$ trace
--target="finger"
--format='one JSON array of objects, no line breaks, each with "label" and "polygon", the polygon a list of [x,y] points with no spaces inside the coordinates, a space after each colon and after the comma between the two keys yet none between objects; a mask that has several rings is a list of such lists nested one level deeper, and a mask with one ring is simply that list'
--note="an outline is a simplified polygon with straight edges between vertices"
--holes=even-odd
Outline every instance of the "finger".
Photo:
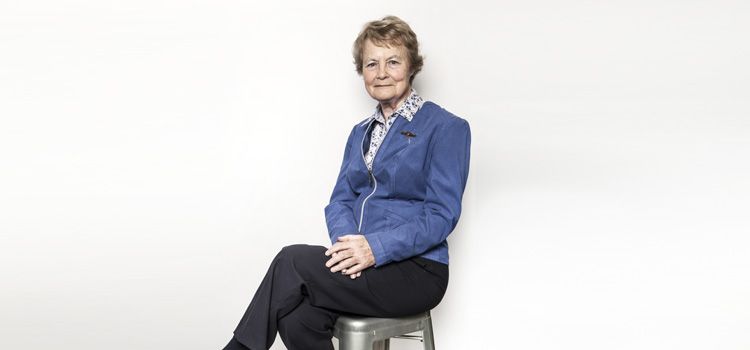
[{"label": "finger", "polygon": [[331,267],[330,271],[335,273],[336,272],[342,271],[342,272],[343,273],[348,275],[350,273],[343,272],[344,271],[343,270],[347,269],[353,265],[357,264],[356,260],[352,258],[347,258],[339,262],[332,267]]},{"label": "finger", "polygon": [[332,254],[347,248],[347,243],[343,242],[338,242],[334,244],[325,252],[325,256],[329,256]]},{"label": "finger", "polygon": [[358,263],[355,259],[350,257],[341,261],[331,268],[330,270],[335,273],[340,271],[343,274],[348,275],[350,274],[346,272],[348,268]]},{"label": "finger", "polygon": [[338,242],[334,244],[329,248],[328,248],[324,254],[327,256],[329,256],[333,254],[341,249],[341,243]]},{"label": "finger", "polygon": [[325,264],[326,267],[330,267],[334,265],[346,257],[342,252],[336,252],[331,255],[331,257]]},{"label": "finger", "polygon": [[365,269],[365,265],[364,265],[360,263],[355,263],[357,264],[354,264],[350,267],[346,269],[345,274],[350,275],[361,274],[361,271]]},{"label": "finger", "polygon": [[347,250],[343,251],[335,252],[332,256],[325,264],[325,266],[329,268],[335,265],[341,261],[350,257],[353,255],[353,251],[349,250]]},{"label": "finger", "polygon": [[335,244],[333,245],[325,251],[324,255],[326,256],[330,256],[335,253],[335,252],[334,248]]},{"label": "finger", "polygon": [[[372,265],[367,263],[368,260],[364,257],[360,255],[356,254],[356,250],[352,249],[353,254],[349,258],[353,263],[345,269],[342,269],[342,273],[348,275],[356,273],[367,268]],[[361,266],[358,270],[352,270],[352,267],[356,265]]]}]

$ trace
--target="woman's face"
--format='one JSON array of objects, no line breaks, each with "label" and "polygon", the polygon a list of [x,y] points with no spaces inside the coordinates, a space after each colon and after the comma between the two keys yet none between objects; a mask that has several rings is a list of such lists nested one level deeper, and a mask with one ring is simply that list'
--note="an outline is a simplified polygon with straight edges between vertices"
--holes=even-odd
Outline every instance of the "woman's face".
[{"label": "woman's face", "polygon": [[402,46],[391,45],[391,47],[378,46],[367,40],[364,45],[363,50],[363,64],[362,73],[366,89],[370,96],[381,103],[396,103],[406,96],[410,90],[409,78],[410,72],[406,49]]}]

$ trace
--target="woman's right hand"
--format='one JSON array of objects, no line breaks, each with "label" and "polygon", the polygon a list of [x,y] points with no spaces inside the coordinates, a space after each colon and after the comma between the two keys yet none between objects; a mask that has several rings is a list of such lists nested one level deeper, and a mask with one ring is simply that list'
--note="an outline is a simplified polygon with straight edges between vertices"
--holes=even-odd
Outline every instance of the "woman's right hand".
[{"label": "woman's right hand", "polygon": [[[354,279],[361,276],[362,275],[362,271],[359,271],[359,272],[352,274],[351,274],[348,276],[352,279]],[[332,256],[335,257],[336,257],[338,253],[333,253]],[[342,274],[345,274],[345,271],[342,271]]]},{"label": "woman's right hand", "polygon": [[324,254],[331,257],[325,264],[333,273],[341,271],[344,274],[349,276],[353,279],[361,276],[361,272],[375,264],[375,259],[371,249],[369,243],[364,235],[352,234],[338,237],[337,242],[332,245]]}]

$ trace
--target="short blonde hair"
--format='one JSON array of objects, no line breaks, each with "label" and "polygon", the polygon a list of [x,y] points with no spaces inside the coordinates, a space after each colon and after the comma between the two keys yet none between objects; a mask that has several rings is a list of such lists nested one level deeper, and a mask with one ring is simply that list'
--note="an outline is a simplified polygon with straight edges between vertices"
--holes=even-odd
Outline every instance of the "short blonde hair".
[{"label": "short blonde hair", "polygon": [[412,30],[406,22],[395,16],[386,16],[380,20],[376,20],[366,23],[356,39],[353,46],[352,52],[357,73],[361,75],[363,71],[363,52],[366,41],[369,40],[374,44],[380,46],[402,46],[406,48],[410,69],[411,69],[409,81],[411,83],[418,72],[421,71],[423,64],[423,58],[419,52],[419,45],[416,34]]}]

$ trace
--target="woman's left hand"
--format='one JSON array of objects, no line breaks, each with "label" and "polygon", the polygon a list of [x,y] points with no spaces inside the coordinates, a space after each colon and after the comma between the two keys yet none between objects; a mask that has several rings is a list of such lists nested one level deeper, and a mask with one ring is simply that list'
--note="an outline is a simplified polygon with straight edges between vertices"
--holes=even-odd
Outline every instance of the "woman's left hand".
[{"label": "woman's left hand", "polygon": [[361,276],[361,271],[374,265],[375,259],[369,244],[364,235],[346,235],[338,238],[337,242],[326,251],[324,255],[332,257],[325,263],[326,267],[330,268],[332,273],[340,271],[344,274],[355,278]]}]

